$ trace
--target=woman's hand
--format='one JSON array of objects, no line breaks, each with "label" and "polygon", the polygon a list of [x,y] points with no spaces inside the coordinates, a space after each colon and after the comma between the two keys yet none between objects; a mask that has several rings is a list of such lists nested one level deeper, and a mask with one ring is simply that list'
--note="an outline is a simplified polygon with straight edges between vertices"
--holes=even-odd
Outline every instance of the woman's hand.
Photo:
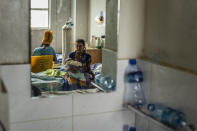
[{"label": "woman's hand", "polygon": [[94,82],[95,78],[95,75],[91,70],[92,79]]},{"label": "woman's hand", "polygon": [[75,58],[75,60],[80,62],[82,57],[82,53],[78,51],[76,51]]}]

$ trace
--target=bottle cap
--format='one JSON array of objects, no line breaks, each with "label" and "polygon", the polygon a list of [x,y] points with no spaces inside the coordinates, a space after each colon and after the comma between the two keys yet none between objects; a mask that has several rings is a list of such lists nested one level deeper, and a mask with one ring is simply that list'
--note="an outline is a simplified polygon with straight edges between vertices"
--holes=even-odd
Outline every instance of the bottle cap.
[{"label": "bottle cap", "polygon": [[136,65],[137,61],[136,63],[136,59],[130,59],[129,62],[130,65]]},{"label": "bottle cap", "polygon": [[130,127],[130,130],[128,131],[136,131],[136,128],[134,127]]}]

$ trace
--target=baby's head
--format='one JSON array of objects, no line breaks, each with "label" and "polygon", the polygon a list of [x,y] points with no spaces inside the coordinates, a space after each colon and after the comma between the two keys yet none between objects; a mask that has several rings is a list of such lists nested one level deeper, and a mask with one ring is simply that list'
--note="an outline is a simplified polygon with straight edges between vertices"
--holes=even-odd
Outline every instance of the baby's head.
[{"label": "baby's head", "polygon": [[65,64],[65,68],[68,72],[69,71],[73,73],[76,73],[80,71],[80,69],[82,66],[83,65],[79,62],[75,60],[70,59],[66,59]]},{"label": "baby's head", "polygon": [[66,59],[64,64],[66,65],[70,65],[78,67],[81,67],[82,65],[82,63],[78,61],[70,59],[71,58],[68,58]]}]

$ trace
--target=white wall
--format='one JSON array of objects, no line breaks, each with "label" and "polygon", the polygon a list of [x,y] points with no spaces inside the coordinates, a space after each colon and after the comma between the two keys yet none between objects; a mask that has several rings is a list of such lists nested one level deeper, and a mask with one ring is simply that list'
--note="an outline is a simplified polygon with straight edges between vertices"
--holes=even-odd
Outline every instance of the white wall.
[{"label": "white wall", "polygon": [[[41,43],[42,45],[42,40],[44,35],[45,29],[40,30],[42,29],[38,30],[32,30],[31,33],[31,56],[33,54],[33,50],[38,47],[40,47]],[[53,39],[52,46],[56,45],[55,44],[55,39]]]},{"label": "white wall", "polygon": [[88,40],[88,26],[89,10],[89,0],[76,0],[76,39],[82,38],[83,39],[86,41]]},{"label": "white wall", "polygon": [[89,27],[89,40],[91,40],[92,35],[100,37],[101,35],[105,35],[105,26],[98,26],[100,25],[96,24],[95,19],[95,17],[99,15],[101,10],[102,12],[103,10],[104,16],[104,21],[106,21],[105,15],[106,11],[106,0],[99,0],[99,3],[98,0],[89,0],[90,9],[89,16],[89,22],[90,20]]},{"label": "white wall", "polygon": [[[195,37],[197,33],[196,14],[197,8],[197,1],[191,0],[150,0],[146,2],[145,36],[144,47],[144,55],[149,57],[153,59],[154,61],[159,62],[159,61],[174,65],[195,71],[197,71],[196,64],[196,45],[197,37]],[[197,116],[196,111],[197,107],[195,103],[197,98],[196,95],[196,84],[197,76],[184,72],[166,67],[160,66],[155,64],[151,64],[149,73],[151,78],[151,84],[150,102],[160,102],[166,105],[182,111],[186,114],[188,120],[197,126]]]},{"label": "white wall", "polygon": [[73,20],[74,27],[73,28],[72,34],[73,38],[73,41],[76,41],[76,25],[75,27],[76,23],[76,0],[71,0],[71,16]]},{"label": "white wall", "polygon": [[29,14],[29,1],[25,0],[18,1],[14,0],[0,0],[0,27],[0,40],[1,38],[0,47],[0,54],[1,58],[0,60],[0,64],[12,64],[21,63],[19,64],[29,63]]},{"label": "white wall", "polygon": [[153,57],[159,61],[165,62],[173,65],[177,65],[184,68],[191,69],[197,72],[197,63],[196,59],[197,51],[196,53],[197,43],[196,45],[197,37],[197,14],[196,16],[197,8],[197,1],[193,0],[148,0],[147,3],[146,19],[145,38],[145,44],[144,48],[146,56]]},{"label": "white wall", "polygon": [[[65,23],[66,19],[67,21],[70,16],[71,18],[71,0],[51,0],[50,11],[49,16],[50,14],[50,22],[51,28],[50,28],[53,32],[54,35],[52,45],[57,53],[61,53],[62,51],[62,27]],[[31,31],[31,51],[33,51],[35,47],[36,47],[40,46],[42,42],[43,34],[45,30],[41,29],[40,30],[36,29]]]},{"label": "white wall", "polygon": [[[5,90],[6,91],[7,91],[7,89],[4,85],[4,83],[1,78],[1,76],[0,77],[0,121],[2,125],[3,123],[2,127],[0,124],[0,131],[2,131],[2,128],[5,128],[7,131],[9,128],[9,122],[8,117],[9,119],[8,114],[9,116],[8,109],[9,111],[8,106],[8,93],[6,92],[3,92],[3,87]],[[1,74],[1,70],[0,73]]]},{"label": "white wall", "polygon": [[0,70],[2,78],[8,90],[9,104],[8,102],[9,110],[9,117],[10,131],[34,131],[32,130],[41,131],[53,131],[55,130],[62,131],[66,130],[71,131],[101,131],[99,130],[107,131],[111,130],[116,131],[120,131],[124,125],[134,125],[134,114],[131,112],[126,110],[122,107],[123,103],[124,84],[123,82],[124,68],[120,62],[118,62],[118,75],[119,83],[117,83],[117,90],[112,93],[83,94],[66,95],[52,98],[34,99],[31,98],[30,93],[31,88],[30,85],[30,65],[21,65],[1,66]]},{"label": "white wall", "polygon": [[143,46],[144,42],[144,27],[145,9],[145,0],[120,0],[120,11],[119,15],[120,15],[119,23],[118,50],[118,57],[119,59],[128,58],[134,58],[139,57],[142,51]]},{"label": "white wall", "polygon": [[148,103],[160,103],[178,110],[186,114],[186,118],[188,122],[194,124],[196,128],[197,126],[197,114],[196,110],[197,110],[196,102],[197,96],[196,97],[197,87],[196,89],[197,81],[197,76],[196,76],[192,74],[181,71],[167,67],[161,66],[154,63],[149,62],[140,60],[138,60],[138,62],[142,68],[145,76],[145,86]]},{"label": "white wall", "polygon": [[[149,0],[145,2],[140,0],[130,0],[126,1],[120,1],[120,18],[119,33],[118,56],[119,59],[128,58],[137,58],[144,53],[147,56],[156,58],[156,60],[165,62],[196,70],[195,52],[196,46],[195,42],[197,37],[194,37],[196,33],[196,13],[197,2],[192,0],[189,1],[185,0]],[[196,86],[197,76],[184,72],[155,64],[148,62],[138,61],[142,68],[147,82],[145,85],[146,93],[148,98],[148,102],[158,102],[184,112],[188,121],[196,126],[197,120],[197,116],[196,111],[197,107],[195,103],[196,98]],[[136,122],[138,129],[150,131],[159,129],[149,121],[142,118],[136,117]]]}]

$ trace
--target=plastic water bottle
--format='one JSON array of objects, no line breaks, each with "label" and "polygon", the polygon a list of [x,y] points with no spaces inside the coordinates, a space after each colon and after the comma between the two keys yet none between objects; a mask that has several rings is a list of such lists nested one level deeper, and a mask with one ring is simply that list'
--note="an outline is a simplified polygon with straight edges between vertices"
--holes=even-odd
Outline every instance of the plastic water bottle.
[{"label": "plastic water bottle", "polygon": [[[105,80],[104,79],[104,75],[100,74],[99,74],[95,76],[95,82],[97,85],[101,85],[101,81]],[[102,81],[102,83],[103,83],[103,82]]]},{"label": "plastic water bottle", "polygon": [[133,106],[142,106],[146,104],[144,92],[144,90],[142,86],[143,79],[143,75],[138,66],[137,65],[136,59],[131,59],[130,61],[129,59],[129,64],[127,68],[126,69],[124,79],[126,90],[125,99],[126,99],[125,101]]},{"label": "plastic water bottle", "polygon": [[130,128],[129,125],[124,125],[123,127],[123,131],[136,131],[136,128],[132,126]]},{"label": "plastic water bottle", "polygon": [[162,122],[175,129],[180,127],[184,128],[182,127],[187,127],[187,124],[185,119],[185,115],[183,113],[173,109],[160,104],[148,104],[147,106],[148,114],[154,118]]},{"label": "plastic water bottle", "polygon": [[104,90],[108,91],[106,92],[114,91],[115,89],[115,81],[113,80],[108,76],[106,76],[103,81],[103,86]]},{"label": "plastic water bottle", "polygon": [[103,89],[108,92],[115,90],[115,81],[110,78],[109,76],[105,76],[101,74],[99,74],[95,76],[95,81],[97,85],[98,85]]},{"label": "plastic water bottle", "polygon": [[129,131],[136,131],[136,128],[134,127],[130,127]]}]

